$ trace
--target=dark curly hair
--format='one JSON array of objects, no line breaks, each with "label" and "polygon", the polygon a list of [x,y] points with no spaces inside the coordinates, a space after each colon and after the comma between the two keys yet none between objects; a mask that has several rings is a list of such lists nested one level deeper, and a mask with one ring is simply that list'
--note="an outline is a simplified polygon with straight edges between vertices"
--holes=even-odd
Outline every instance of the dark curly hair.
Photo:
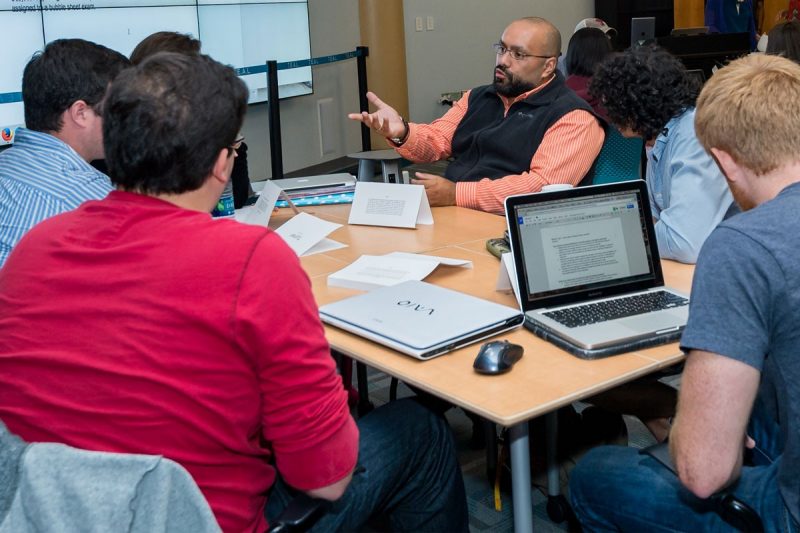
[{"label": "dark curly hair", "polygon": [[668,52],[656,46],[642,46],[608,57],[598,68],[589,86],[589,94],[602,102],[612,123],[621,129],[628,128],[646,140],[654,139],[660,134],[668,122],[688,108],[694,106],[700,87],[696,80],[688,75],[682,63]]}]

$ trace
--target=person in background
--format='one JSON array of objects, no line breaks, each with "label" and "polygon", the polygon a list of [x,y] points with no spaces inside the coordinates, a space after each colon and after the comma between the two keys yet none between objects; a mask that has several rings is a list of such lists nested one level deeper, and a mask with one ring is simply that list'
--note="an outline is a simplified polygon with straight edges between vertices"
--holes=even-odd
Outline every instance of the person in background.
[{"label": "person in background", "polygon": [[609,26],[604,20],[597,18],[587,18],[581,20],[576,26],[573,33],[575,33],[585,28],[595,28],[602,31],[612,44],[613,49],[613,41],[617,35],[617,30],[614,28]]},{"label": "person in background", "polygon": [[782,21],[784,20],[789,21],[796,20],[800,20],[800,0],[789,0],[787,7],[787,9],[780,11],[776,16],[776,21]]},{"label": "person in background", "polygon": [[[615,43],[617,35],[617,31],[615,28],[611,27],[604,21],[598,18],[586,18],[578,22],[574,30],[573,35],[579,31],[586,28],[593,28],[601,30],[609,41],[613,50],[615,47]],[[558,57],[558,69],[565,77],[569,75],[566,66],[565,56],[563,54]]]},{"label": "person in background", "polygon": [[185,54],[199,54],[201,49],[201,42],[190,35],[169,31],[160,31],[150,35],[144,39],[135,47],[130,56],[130,60],[133,65],[137,65],[149,56],[159,52],[171,52]]},{"label": "person in background", "polygon": [[768,41],[766,50],[766,54],[779,55],[800,63],[800,20],[793,20],[781,23],[773,27],[768,34]]},{"label": "person in background", "polygon": [[570,39],[565,60],[565,67],[567,74],[565,84],[589,104],[597,115],[607,120],[605,111],[597,98],[590,95],[588,89],[591,79],[600,63],[613,52],[612,45],[605,32],[597,28],[591,27],[586,27],[576,31]]},{"label": "person in background", "polygon": [[416,163],[429,163],[451,158],[443,177],[418,171],[412,183],[424,185],[431,206],[456,205],[503,215],[505,197],[515,194],[538,192],[546,185],[559,183],[578,184],[590,170],[602,146],[604,135],[603,129],[588,105],[565,86],[563,75],[555,70],[561,47],[561,33],[549,22],[537,16],[515,20],[507,27],[494,47],[496,54],[493,84],[470,90],[442,117],[429,124],[408,123],[399,113],[372,93],[368,93],[368,100],[378,109],[373,113],[352,113],[349,118],[360,121],[385,137],[401,156]]},{"label": "person in background", "polygon": [[752,0],[707,0],[705,8],[705,24],[711,33],[748,33],[750,37],[750,47],[753,51],[756,47],[757,41],[755,17],[755,13]]},{"label": "person in background", "polygon": [[225,532],[263,531],[297,490],[334,502],[316,524],[321,531],[359,531],[372,516],[387,516],[392,529],[411,531],[469,530],[463,481],[447,423],[411,399],[393,402],[354,422],[322,326],[309,281],[295,253],[271,229],[212,218],[209,213],[228,182],[236,152],[235,144],[247,107],[248,88],[232,69],[200,54],[158,53],[122,72],[112,84],[104,106],[103,131],[109,174],[117,189],[102,200],[86,202],[75,210],[50,218],[31,230],[13,251],[0,275],[0,417],[10,430],[29,442],[60,442],[82,449],[166,456],[182,465],[192,475]]},{"label": "person in background", "polygon": [[698,142],[694,129],[695,103],[699,88],[695,80],[689,76],[680,61],[664,50],[654,46],[643,46],[612,56],[599,67],[590,85],[590,94],[599,99],[606,110],[610,120],[625,137],[642,137],[647,151],[646,175],[658,247],[662,258],[695,264],[701,245],[719,222],[738,211],[722,174],[712,158]]},{"label": "person in background", "polygon": [[732,529],[717,512],[717,494],[727,492],[756,512],[766,532],[800,532],[800,360],[797,356],[800,315],[800,234],[796,230],[796,217],[800,207],[800,137],[796,134],[800,116],[800,106],[786,104],[800,102],[800,66],[785,58],[753,53],[729,64],[708,80],[697,102],[696,123],[698,139],[718,163],[743,213],[721,223],[705,241],[694,274],[688,323],[681,340],[681,348],[688,353],[679,396],[677,416],[669,437],[670,453],[677,475],[651,456],[627,447],[600,447],[589,452],[571,472],[570,494],[575,512],[586,531],[727,531]]},{"label": "person in background", "polygon": [[[192,55],[199,54],[201,50],[201,41],[187,34],[169,31],[160,31],[150,35],[142,40],[134,49],[130,57],[131,63],[137,65],[150,56],[159,52],[171,52]],[[242,140],[238,146],[231,177],[234,206],[237,210],[244,206],[253,192],[250,182],[248,164],[248,144]]]},{"label": "person in background", "polygon": [[91,166],[90,161],[103,158],[102,129],[102,106],[108,85],[118,73],[129,65],[128,59],[111,49],[80,39],[64,39],[51,42],[26,65],[22,75],[22,94],[26,127],[17,129],[13,146],[0,153],[0,267],[4,264],[15,245],[30,228],[49,217],[75,208],[86,200],[104,198],[113,188],[108,177]]}]

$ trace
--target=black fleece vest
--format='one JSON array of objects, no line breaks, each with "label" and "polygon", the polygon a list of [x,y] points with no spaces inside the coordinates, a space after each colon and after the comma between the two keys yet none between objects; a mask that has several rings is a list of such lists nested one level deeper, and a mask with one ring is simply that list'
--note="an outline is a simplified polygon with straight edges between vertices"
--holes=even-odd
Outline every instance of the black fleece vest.
[{"label": "black fleece vest", "polygon": [[559,73],[544,89],[512,105],[505,117],[503,103],[493,86],[489,85],[473,89],[470,94],[467,112],[457,127],[452,140],[452,160],[448,166],[445,175],[451,181],[477,181],[485,177],[495,179],[529,170],[532,157],[537,150],[547,130],[564,115],[574,110],[581,109],[592,113],[590,106],[565,85],[563,76]]}]

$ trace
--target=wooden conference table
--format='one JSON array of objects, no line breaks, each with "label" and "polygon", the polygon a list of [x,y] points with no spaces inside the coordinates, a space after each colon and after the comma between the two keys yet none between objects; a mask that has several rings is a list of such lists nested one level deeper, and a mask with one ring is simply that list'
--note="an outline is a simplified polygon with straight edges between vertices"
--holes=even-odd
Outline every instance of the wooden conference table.
[{"label": "wooden conference table", "polygon": [[[508,374],[494,376],[477,374],[472,367],[480,342],[428,361],[420,361],[334,327],[326,326],[326,336],[333,349],[472,412],[509,429],[511,443],[512,493],[515,531],[532,531],[532,517],[528,422],[532,418],[681,361],[683,357],[676,343],[594,361],[580,360],[522,328],[497,336],[524,346],[524,356]],[[349,205],[308,207],[302,210],[324,219],[343,224],[330,238],[349,245],[345,248],[301,258],[301,263],[311,279],[317,304],[321,305],[360,293],[354,290],[327,286],[327,275],[342,268],[364,254],[377,255],[397,251],[424,253],[471,260],[474,268],[439,267],[426,281],[513,307],[517,305],[513,295],[494,291],[500,262],[485,250],[485,240],[503,235],[506,220],[502,217],[459,207],[433,208],[435,225],[408,229],[347,225]],[[666,284],[687,293],[690,289],[693,266],[664,260],[663,267]],[[271,227],[281,225],[291,214],[284,209],[272,216]]]}]

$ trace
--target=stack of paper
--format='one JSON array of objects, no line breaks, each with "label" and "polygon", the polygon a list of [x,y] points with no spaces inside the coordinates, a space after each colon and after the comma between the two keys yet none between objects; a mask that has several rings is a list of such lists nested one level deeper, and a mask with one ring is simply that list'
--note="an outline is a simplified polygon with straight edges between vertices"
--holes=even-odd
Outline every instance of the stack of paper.
[{"label": "stack of paper", "polygon": [[411,280],[422,280],[441,264],[445,265],[472,268],[472,261],[432,256],[399,252],[395,252],[381,256],[364,255],[343,269],[328,275],[328,285],[361,290],[370,290],[375,288],[394,285]]}]

